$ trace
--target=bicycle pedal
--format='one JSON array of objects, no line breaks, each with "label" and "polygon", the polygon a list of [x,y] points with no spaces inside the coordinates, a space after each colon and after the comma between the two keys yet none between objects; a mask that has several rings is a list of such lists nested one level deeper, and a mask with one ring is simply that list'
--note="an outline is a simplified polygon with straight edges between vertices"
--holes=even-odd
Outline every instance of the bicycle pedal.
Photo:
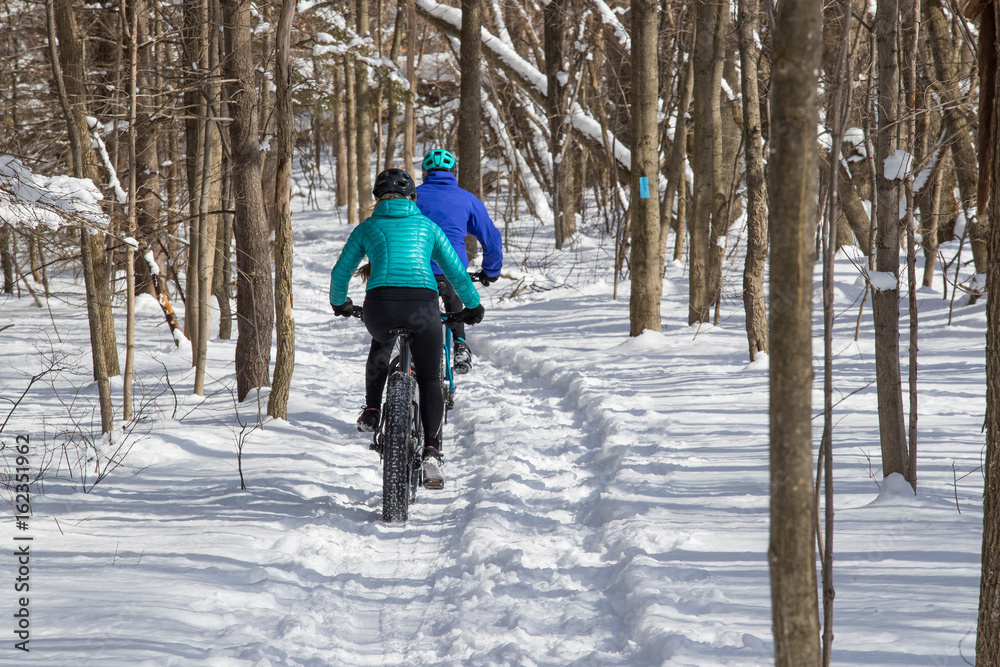
[{"label": "bicycle pedal", "polygon": [[423,460],[422,473],[422,484],[425,489],[432,490],[441,490],[444,486],[444,479],[439,462],[432,458]]}]

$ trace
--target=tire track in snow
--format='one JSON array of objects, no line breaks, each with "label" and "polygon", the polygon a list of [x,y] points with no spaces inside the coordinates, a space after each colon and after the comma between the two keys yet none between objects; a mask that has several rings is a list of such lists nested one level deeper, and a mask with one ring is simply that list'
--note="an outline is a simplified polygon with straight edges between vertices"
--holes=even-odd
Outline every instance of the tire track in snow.
[{"label": "tire track in snow", "polygon": [[622,632],[604,594],[609,578],[586,515],[600,489],[600,481],[591,470],[590,460],[599,454],[602,437],[569,399],[540,379],[513,372],[491,363],[490,343],[476,339],[481,354],[472,373],[457,379],[458,394],[444,445],[453,500],[440,510],[441,520],[456,526],[445,548],[451,565],[438,573],[433,590],[442,620],[434,627],[457,664],[630,664],[616,641]]}]

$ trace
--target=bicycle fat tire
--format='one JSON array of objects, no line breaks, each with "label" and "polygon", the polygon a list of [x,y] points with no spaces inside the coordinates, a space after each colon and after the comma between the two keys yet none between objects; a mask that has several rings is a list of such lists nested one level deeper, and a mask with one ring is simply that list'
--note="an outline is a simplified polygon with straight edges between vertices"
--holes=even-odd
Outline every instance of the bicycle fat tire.
[{"label": "bicycle fat tire", "polygon": [[382,517],[387,522],[401,522],[407,520],[410,497],[409,485],[411,466],[410,458],[412,433],[411,432],[413,380],[410,375],[400,372],[394,372],[389,377],[387,387],[387,399],[385,403],[385,436],[383,442],[383,496]]}]

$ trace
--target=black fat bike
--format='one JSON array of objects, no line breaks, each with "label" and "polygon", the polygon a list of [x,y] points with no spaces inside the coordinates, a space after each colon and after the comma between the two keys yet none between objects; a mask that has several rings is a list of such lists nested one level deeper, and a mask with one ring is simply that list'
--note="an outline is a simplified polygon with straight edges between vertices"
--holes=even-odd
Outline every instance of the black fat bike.
[{"label": "black fat bike", "polygon": [[[409,506],[415,500],[418,488],[441,489],[440,483],[434,484],[423,479],[423,430],[420,417],[420,399],[409,346],[411,331],[401,327],[390,332],[395,338],[393,354],[390,364],[380,424],[374,435],[370,448],[380,453],[383,470],[383,488],[382,519],[387,522],[407,521]],[[442,312],[442,321],[445,331],[441,373],[441,384],[445,402],[445,417],[454,404],[454,384],[450,361],[451,332],[445,325],[457,314]],[[354,306],[353,316],[363,319],[363,308]]]}]

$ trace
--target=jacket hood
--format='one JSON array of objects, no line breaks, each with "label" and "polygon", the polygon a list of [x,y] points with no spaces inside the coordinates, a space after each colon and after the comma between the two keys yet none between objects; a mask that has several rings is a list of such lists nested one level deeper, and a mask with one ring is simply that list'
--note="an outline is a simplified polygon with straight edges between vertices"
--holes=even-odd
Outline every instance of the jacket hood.
[{"label": "jacket hood", "polygon": [[457,186],[457,179],[456,175],[448,171],[440,170],[434,170],[427,173],[423,180],[423,184],[446,185],[452,185]]},{"label": "jacket hood", "polygon": [[406,217],[421,214],[415,203],[409,199],[398,198],[385,200],[378,203],[373,212],[373,215],[383,217]]}]

